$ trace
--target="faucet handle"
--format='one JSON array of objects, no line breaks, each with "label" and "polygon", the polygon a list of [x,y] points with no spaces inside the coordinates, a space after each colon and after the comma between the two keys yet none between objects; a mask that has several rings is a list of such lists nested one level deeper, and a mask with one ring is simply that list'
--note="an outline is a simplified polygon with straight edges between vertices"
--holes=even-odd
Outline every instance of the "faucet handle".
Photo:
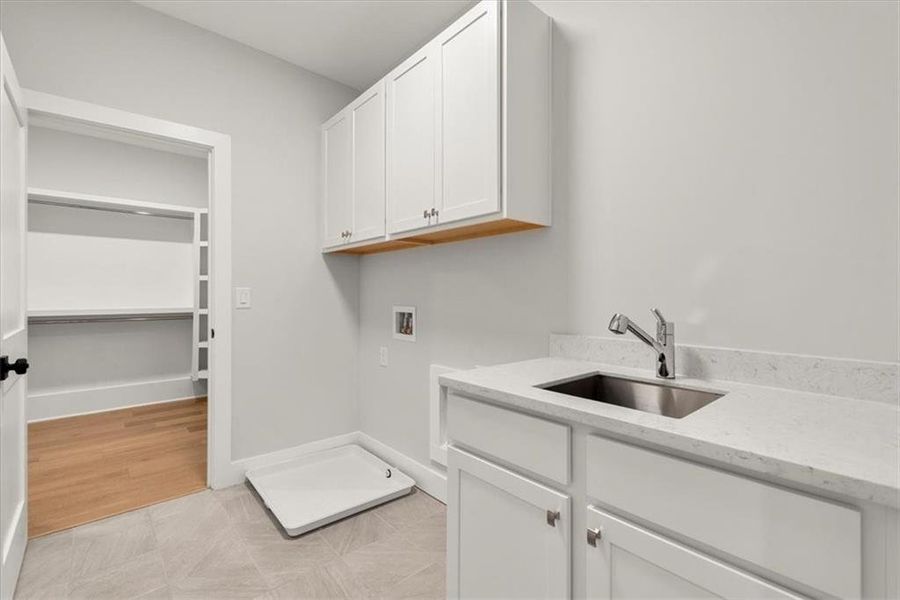
[{"label": "faucet handle", "polygon": [[667,321],[659,309],[654,307],[655,308],[651,308],[651,312],[656,318],[659,324],[665,324]]},{"label": "faucet handle", "polygon": [[667,321],[659,309],[655,307],[651,309],[651,313],[657,318],[657,339],[659,343],[664,344],[666,343],[666,336],[669,334],[674,334],[674,323]]}]

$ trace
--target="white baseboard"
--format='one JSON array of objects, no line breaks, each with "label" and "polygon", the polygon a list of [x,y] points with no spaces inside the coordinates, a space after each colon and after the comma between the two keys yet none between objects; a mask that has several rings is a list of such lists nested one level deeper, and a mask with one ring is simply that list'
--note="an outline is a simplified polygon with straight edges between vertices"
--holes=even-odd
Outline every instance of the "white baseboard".
[{"label": "white baseboard", "polygon": [[217,474],[213,487],[220,488],[238,484],[244,481],[245,473],[249,470],[271,465],[304,455],[349,444],[358,444],[414,479],[418,488],[442,502],[446,502],[446,475],[414,460],[381,442],[362,432],[356,431],[277,451],[233,461],[229,472]]},{"label": "white baseboard", "polygon": [[357,443],[357,432],[350,432],[277,451],[235,461],[245,472],[250,470],[272,465],[315,452],[332,449],[340,446]]},{"label": "white baseboard", "polygon": [[28,422],[42,421],[132,407],[193,398],[205,394],[196,385],[189,375],[180,377],[165,379],[134,382],[89,388],[68,389],[28,394],[27,417]]}]

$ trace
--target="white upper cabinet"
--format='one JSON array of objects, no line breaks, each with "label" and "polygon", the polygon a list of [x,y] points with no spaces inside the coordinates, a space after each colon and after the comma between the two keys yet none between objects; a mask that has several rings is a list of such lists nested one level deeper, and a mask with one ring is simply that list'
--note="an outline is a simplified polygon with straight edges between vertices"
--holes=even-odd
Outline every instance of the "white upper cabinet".
[{"label": "white upper cabinet", "polygon": [[[443,32],[389,73],[381,83],[387,112],[383,146],[386,150],[385,177],[385,232],[361,224],[357,215],[351,227],[337,224],[345,212],[334,190],[335,180],[348,176],[340,160],[329,157],[329,136],[323,136],[326,230],[326,251],[363,253],[451,241],[549,226],[550,222],[550,67],[551,20],[528,1],[484,0],[470,9]],[[350,175],[355,213],[359,168],[374,169],[378,162],[369,160],[370,151],[361,152],[355,120],[352,137],[354,157]],[[374,172],[367,170],[366,181],[374,181]],[[335,118],[325,125],[336,128]]]},{"label": "white upper cabinet", "polygon": [[436,173],[435,96],[434,80],[436,71],[433,45],[429,45],[408,59],[387,76],[388,112],[387,122],[388,150],[388,233],[397,233],[421,228],[429,225],[436,199],[437,181]]},{"label": "white upper cabinet", "polygon": [[496,213],[500,210],[500,149],[499,145],[500,99],[499,57],[500,35],[497,2],[481,2],[435,39],[437,135],[436,148],[438,159],[439,192],[435,202],[437,222],[444,223]]},{"label": "white upper cabinet", "polygon": [[352,229],[352,124],[347,112],[342,112],[322,126],[323,183],[324,246],[329,247],[341,244],[346,241],[348,231]]},{"label": "white upper cabinet", "polygon": [[353,144],[353,223],[349,239],[353,243],[383,237],[385,230],[385,91],[383,81],[377,84],[352,104],[350,110],[352,116]]},{"label": "white upper cabinet", "polygon": [[385,231],[385,103],[384,82],[379,82],[322,127],[323,177],[323,246],[327,248],[383,238]]}]

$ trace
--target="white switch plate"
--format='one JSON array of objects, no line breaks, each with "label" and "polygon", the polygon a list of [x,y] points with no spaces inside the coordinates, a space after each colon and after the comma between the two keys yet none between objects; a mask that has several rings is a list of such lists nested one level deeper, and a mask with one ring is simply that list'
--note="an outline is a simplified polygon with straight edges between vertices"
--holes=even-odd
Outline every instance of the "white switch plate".
[{"label": "white switch plate", "polygon": [[379,362],[381,367],[387,367],[389,363],[388,356],[388,347],[382,346],[379,350]]},{"label": "white switch plate", "polygon": [[235,307],[238,309],[247,309],[251,308],[251,288],[243,287],[239,287],[234,289],[235,295]]}]

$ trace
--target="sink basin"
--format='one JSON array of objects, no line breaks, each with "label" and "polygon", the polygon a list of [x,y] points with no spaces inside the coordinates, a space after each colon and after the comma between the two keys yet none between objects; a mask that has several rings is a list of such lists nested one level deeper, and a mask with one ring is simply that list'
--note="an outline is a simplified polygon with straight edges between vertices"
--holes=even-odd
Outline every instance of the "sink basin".
[{"label": "sink basin", "polygon": [[547,390],[591,400],[620,406],[673,418],[683,418],[720,398],[723,394],[690,389],[668,385],[650,383],[600,374],[595,374],[556,384],[537,386]]}]

